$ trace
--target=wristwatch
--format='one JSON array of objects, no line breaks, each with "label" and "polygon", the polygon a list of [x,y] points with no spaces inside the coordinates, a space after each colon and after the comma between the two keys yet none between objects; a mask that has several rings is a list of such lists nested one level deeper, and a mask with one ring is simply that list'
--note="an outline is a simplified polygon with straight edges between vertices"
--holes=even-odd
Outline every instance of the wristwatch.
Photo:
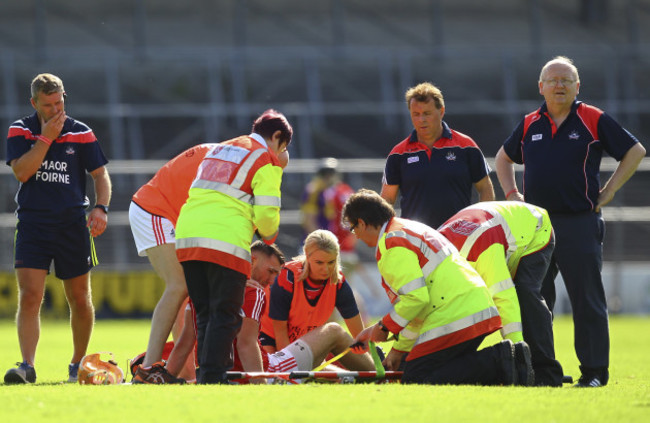
[{"label": "wristwatch", "polygon": [[109,209],[108,206],[100,204],[97,204],[93,207],[96,208],[100,209],[105,212],[104,213],[108,214]]},{"label": "wristwatch", "polygon": [[377,323],[381,330],[388,333],[389,331],[389,329],[385,326],[381,320]]}]

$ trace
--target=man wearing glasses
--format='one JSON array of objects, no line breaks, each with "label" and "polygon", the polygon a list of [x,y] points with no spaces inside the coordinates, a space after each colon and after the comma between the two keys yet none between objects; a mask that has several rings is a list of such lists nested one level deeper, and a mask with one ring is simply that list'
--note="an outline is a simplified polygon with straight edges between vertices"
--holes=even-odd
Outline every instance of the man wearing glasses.
[{"label": "man wearing glasses", "polygon": [[[542,286],[542,293],[551,311],[555,302],[554,280],[559,270],[562,274],[573,309],[575,345],[582,375],[576,387],[595,387],[607,385],[609,375],[609,332],[606,299],[601,275],[602,263],[602,245],[605,227],[600,209],[611,201],[615,194],[634,173],[645,154],[645,149],[636,138],[600,109],[575,100],[581,86],[577,69],[570,58],[559,56],[546,63],[541,70],[538,85],[545,102],[539,109],[525,116],[497,153],[495,164],[498,178],[507,200],[523,201],[543,207],[548,211],[556,236],[556,246],[550,267]],[[603,150],[620,162],[618,168],[601,188],[599,170]],[[523,185],[521,194],[516,185],[513,163],[524,164]]]}]

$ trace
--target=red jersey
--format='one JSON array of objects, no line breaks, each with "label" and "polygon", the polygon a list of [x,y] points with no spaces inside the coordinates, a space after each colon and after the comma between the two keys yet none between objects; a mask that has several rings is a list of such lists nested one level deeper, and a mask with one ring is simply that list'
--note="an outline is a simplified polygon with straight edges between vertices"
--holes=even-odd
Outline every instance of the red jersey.
[{"label": "red jersey", "polygon": [[[247,285],[245,292],[244,302],[242,306],[242,313],[244,318],[250,318],[260,323],[261,318],[267,308],[265,291],[259,288],[253,287]],[[234,364],[233,371],[244,371],[242,364],[237,351],[237,341],[236,338],[233,344],[234,354]],[[261,345],[258,340],[260,351],[262,358],[264,372],[268,370],[269,362],[267,353],[263,350]]]},{"label": "red jersey", "polygon": [[341,252],[355,251],[356,237],[350,230],[342,226],[342,210],[345,203],[350,196],[355,192],[350,186],[343,182],[340,182],[324,190],[323,195],[326,203],[331,204],[334,212],[334,218],[330,220],[328,229],[335,234],[339,241]]}]

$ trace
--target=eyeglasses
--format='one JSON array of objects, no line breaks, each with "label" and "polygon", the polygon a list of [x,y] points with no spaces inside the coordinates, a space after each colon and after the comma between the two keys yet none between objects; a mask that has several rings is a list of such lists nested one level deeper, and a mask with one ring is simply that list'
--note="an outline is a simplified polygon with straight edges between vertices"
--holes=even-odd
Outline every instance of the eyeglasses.
[{"label": "eyeglasses", "polygon": [[355,228],[358,226],[358,222],[350,226],[349,230],[351,231],[349,232],[354,232]]},{"label": "eyeglasses", "polygon": [[551,79],[543,80],[544,83],[551,87],[555,87],[559,84],[562,84],[562,86],[569,86],[576,82],[577,81],[570,79],[566,78],[563,78],[559,79]]}]

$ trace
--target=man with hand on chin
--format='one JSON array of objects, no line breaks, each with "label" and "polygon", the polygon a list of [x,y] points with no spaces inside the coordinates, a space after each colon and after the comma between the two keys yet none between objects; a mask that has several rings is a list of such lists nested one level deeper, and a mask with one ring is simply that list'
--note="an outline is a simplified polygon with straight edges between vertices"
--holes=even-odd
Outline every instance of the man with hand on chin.
[{"label": "man with hand on chin", "polygon": [[[31,83],[31,104],[36,112],[13,123],[9,129],[7,143],[7,162],[20,184],[16,199],[18,206],[14,256],[19,292],[18,312],[16,318],[22,361],[17,368],[8,369],[4,379],[6,383],[34,383],[36,379],[34,360],[40,333],[40,307],[43,300],[46,276],[53,260],[56,276],[64,281],[64,289],[71,312],[70,317],[74,348],[68,371],[68,382],[76,382],[79,363],[86,352],[94,323],[94,310],[91,299],[89,270],[98,263],[92,238],[102,234],[106,228],[108,208],[111,196],[111,182],[105,166],[107,161],[92,130],[85,124],[67,116],[65,110],[65,92],[62,80],[55,75],[44,73],[36,76]],[[89,201],[86,195],[86,173],[91,175],[94,181],[96,204],[86,216]]]}]

